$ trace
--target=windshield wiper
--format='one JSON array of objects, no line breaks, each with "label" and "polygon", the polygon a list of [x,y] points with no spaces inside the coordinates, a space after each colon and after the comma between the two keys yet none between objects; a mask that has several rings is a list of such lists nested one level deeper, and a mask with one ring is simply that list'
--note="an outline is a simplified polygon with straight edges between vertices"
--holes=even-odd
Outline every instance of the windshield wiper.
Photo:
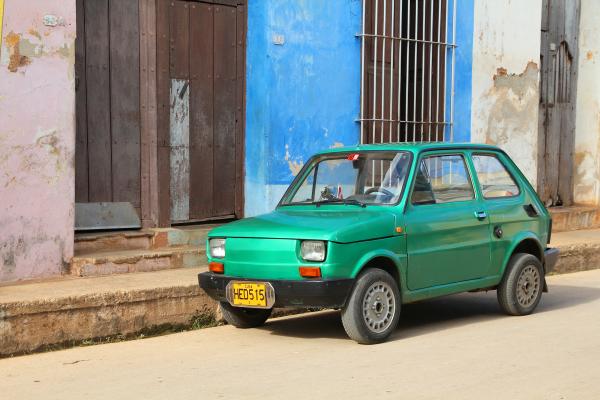
[{"label": "windshield wiper", "polygon": [[322,200],[322,201],[315,202],[313,203],[318,207],[323,204],[343,204],[356,205],[365,208],[366,204],[357,200],[353,199],[339,199],[335,198],[337,199]]}]

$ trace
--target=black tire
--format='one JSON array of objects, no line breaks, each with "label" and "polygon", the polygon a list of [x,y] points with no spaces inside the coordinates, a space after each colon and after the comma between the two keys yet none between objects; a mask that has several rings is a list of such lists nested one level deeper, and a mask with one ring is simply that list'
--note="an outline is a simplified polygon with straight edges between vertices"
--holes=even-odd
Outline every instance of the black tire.
[{"label": "black tire", "polygon": [[518,316],[531,314],[537,306],[541,298],[544,284],[544,269],[539,259],[531,254],[523,253],[517,253],[512,256],[509,262],[503,278],[497,290],[497,295],[498,301],[502,309],[506,314]]},{"label": "black tire", "polygon": [[262,326],[269,317],[271,315],[272,309],[249,308],[235,307],[226,302],[220,302],[220,305],[223,317],[227,323],[242,329],[252,328]]},{"label": "black tire", "polygon": [[342,322],[347,335],[352,339],[361,344],[373,344],[385,341],[396,328],[399,320],[401,307],[400,291],[397,283],[390,274],[380,269],[368,269],[359,275],[349,298],[341,313]]}]

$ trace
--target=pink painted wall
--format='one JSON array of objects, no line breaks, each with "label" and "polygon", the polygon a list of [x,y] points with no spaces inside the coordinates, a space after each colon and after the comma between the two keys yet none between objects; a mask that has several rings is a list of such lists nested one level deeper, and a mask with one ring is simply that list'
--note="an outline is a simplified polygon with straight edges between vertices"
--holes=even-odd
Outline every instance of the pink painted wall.
[{"label": "pink painted wall", "polygon": [[0,282],[43,277],[61,274],[73,255],[74,195],[75,103],[74,78],[75,0],[4,0],[4,12],[0,61]]}]

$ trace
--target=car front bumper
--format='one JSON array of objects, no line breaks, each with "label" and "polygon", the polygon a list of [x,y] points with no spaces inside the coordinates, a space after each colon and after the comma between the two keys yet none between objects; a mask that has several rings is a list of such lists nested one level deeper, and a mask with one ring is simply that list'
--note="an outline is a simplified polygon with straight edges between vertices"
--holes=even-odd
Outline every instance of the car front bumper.
[{"label": "car front bumper", "polygon": [[553,270],[558,260],[559,256],[559,249],[557,248],[547,248],[544,252],[544,264],[545,274],[547,274]]},{"label": "car front bumper", "polygon": [[273,286],[275,293],[275,307],[307,307],[338,308],[343,306],[354,283],[354,279],[311,280],[271,280],[239,278],[221,275],[210,272],[205,272],[198,275],[199,285],[210,297],[218,301],[227,301],[226,294],[226,290],[227,284],[231,281],[253,281],[268,282]]}]

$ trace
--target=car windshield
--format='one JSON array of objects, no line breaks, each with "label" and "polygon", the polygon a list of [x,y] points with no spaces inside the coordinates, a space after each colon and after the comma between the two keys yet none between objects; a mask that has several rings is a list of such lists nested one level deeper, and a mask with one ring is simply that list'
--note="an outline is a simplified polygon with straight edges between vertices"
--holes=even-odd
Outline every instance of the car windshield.
[{"label": "car windshield", "polygon": [[344,153],[329,154],[317,157],[303,170],[300,178],[295,181],[285,194],[280,205],[321,204],[327,203],[336,204],[353,204],[363,206],[371,204],[384,205],[395,204],[399,201],[409,169],[411,156],[408,152],[388,151],[372,151],[368,152]]}]

